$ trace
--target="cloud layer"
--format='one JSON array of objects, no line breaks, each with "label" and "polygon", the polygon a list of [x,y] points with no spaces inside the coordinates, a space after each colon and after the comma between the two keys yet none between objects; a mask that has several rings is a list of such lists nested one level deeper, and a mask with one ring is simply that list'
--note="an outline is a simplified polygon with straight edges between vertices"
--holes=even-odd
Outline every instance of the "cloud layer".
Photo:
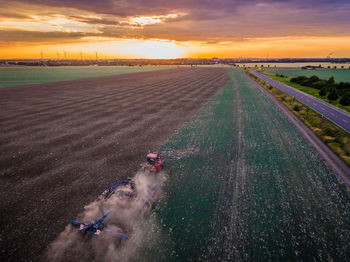
[{"label": "cloud layer", "polygon": [[60,41],[67,43],[85,42],[92,37],[96,39],[112,40],[121,39],[163,39],[184,42],[194,41],[209,44],[215,44],[225,42],[240,42],[256,38],[297,37],[343,37],[350,36],[350,2],[346,0],[337,0],[333,1],[323,0],[218,0],[179,0],[175,1],[157,0],[16,0],[10,1],[0,0],[1,9],[0,14],[0,46],[9,43],[56,43]]}]

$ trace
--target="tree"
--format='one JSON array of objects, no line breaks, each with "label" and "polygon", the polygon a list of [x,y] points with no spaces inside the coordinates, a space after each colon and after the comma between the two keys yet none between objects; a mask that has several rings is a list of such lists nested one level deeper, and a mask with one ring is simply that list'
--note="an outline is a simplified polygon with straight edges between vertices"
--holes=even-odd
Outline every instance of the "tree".
[{"label": "tree", "polygon": [[335,82],[333,75],[332,77],[331,77],[328,79],[327,84],[334,84]]},{"label": "tree", "polygon": [[335,88],[332,88],[329,93],[328,95],[328,99],[331,100],[337,100],[339,97],[337,93]]},{"label": "tree", "polygon": [[340,82],[337,86],[338,94],[341,96],[343,96],[345,93],[350,92],[350,82]]},{"label": "tree", "polygon": [[290,81],[293,82],[300,84],[303,82],[308,80],[309,79],[305,76],[300,76],[292,78],[291,79]]},{"label": "tree", "polygon": [[350,105],[350,92],[346,92],[340,100],[339,103],[342,105],[346,106]]},{"label": "tree", "polygon": [[309,80],[312,84],[313,83],[316,82],[320,80],[318,76],[314,75],[310,77]]},{"label": "tree", "polygon": [[317,81],[313,83],[312,83],[311,87],[315,88],[316,89],[323,89],[321,88],[326,87],[327,83],[327,82],[323,80],[318,80],[320,81]]},{"label": "tree", "polygon": [[319,91],[319,95],[322,97],[327,95],[327,91],[326,87],[325,87],[321,88],[321,90]]}]

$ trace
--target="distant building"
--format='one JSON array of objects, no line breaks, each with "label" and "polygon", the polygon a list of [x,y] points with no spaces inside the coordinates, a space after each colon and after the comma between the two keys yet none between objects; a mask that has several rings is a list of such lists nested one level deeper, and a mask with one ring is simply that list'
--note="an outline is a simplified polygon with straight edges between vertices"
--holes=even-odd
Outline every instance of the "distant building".
[{"label": "distant building", "polygon": [[220,62],[218,61],[220,61],[218,57],[214,57],[210,60],[212,60],[212,62],[216,63],[216,64]]}]

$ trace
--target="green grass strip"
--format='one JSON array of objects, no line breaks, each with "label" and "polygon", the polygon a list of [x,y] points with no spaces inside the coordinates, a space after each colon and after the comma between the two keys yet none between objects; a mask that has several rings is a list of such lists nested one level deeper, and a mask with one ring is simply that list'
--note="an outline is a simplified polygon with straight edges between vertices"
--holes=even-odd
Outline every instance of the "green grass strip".
[{"label": "green grass strip", "polygon": [[350,194],[328,167],[323,163],[320,156],[307,142],[286,118],[242,71],[230,70],[232,82],[228,84],[216,95],[160,149],[165,161],[169,177],[162,196],[151,214],[158,220],[160,226],[149,229],[159,233],[156,245],[143,249],[139,257],[146,261],[317,261],[333,260],[338,262],[350,256],[350,243],[347,237],[350,233]]}]

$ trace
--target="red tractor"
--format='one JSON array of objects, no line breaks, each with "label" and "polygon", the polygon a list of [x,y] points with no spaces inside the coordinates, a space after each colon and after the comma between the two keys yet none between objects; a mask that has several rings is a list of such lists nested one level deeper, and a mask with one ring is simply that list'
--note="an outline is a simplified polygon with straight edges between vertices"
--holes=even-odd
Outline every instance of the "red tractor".
[{"label": "red tractor", "polygon": [[150,173],[155,173],[159,172],[162,168],[163,167],[163,163],[161,158],[159,154],[155,153],[149,153],[147,156],[147,162],[142,164],[141,163],[142,170],[152,172]]}]

